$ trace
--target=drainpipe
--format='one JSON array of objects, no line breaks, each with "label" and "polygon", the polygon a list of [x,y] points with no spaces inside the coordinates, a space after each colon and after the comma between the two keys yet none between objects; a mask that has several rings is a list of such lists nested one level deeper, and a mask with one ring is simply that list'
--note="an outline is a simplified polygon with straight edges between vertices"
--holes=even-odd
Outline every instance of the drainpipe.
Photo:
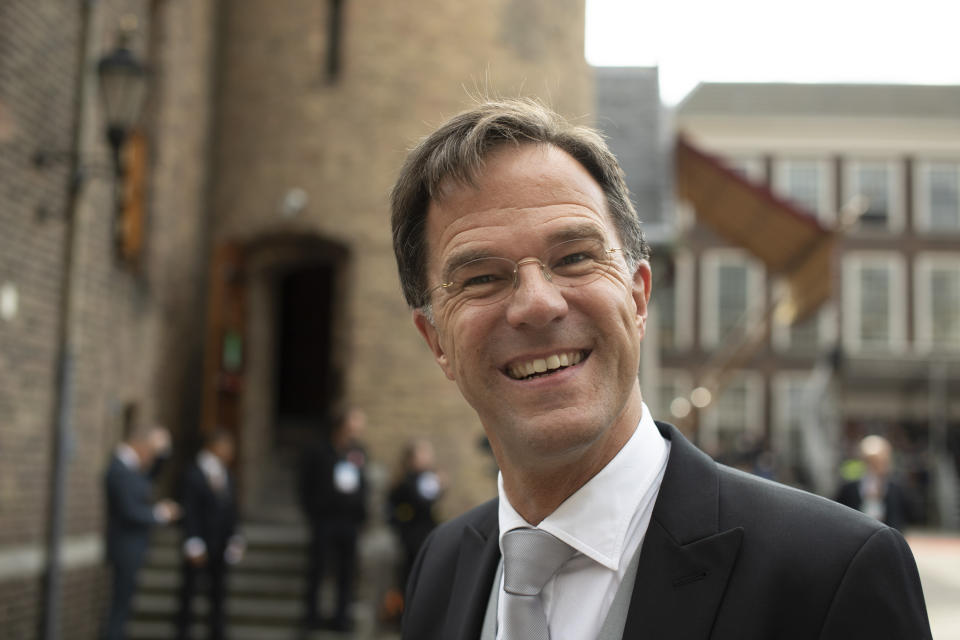
[{"label": "drainpipe", "polygon": [[83,179],[80,158],[81,138],[89,79],[87,52],[90,36],[92,11],[96,0],[83,0],[80,7],[79,33],[76,56],[73,119],[68,158],[69,180],[64,209],[64,232],[56,361],[55,394],[52,415],[52,431],[53,439],[46,566],[43,582],[43,601],[39,637],[45,640],[55,640],[61,637],[59,613],[62,571],[61,552],[64,529],[67,469],[72,448],[72,426],[74,375],[73,335],[72,326],[74,249],[77,231],[78,200]]}]

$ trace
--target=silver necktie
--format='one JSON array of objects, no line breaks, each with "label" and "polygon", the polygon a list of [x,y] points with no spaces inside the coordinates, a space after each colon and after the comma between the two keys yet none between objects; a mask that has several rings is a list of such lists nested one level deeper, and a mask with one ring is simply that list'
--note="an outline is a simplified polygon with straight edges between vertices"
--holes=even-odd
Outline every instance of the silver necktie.
[{"label": "silver necktie", "polygon": [[543,587],[564,563],[575,554],[575,549],[548,533],[537,529],[523,528],[512,530],[504,534],[502,542],[504,557],[503,564],[504,588],[505,592],[501,620],[503,627],[502,640],[549,640],[548,624],[540,594]]}]

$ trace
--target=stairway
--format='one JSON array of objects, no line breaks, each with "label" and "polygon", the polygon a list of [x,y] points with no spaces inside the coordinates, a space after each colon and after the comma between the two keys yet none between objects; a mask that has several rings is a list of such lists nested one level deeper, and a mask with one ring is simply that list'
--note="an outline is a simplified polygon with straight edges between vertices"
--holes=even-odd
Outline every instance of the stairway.
[{"label": "stairway", "polygon": [[[356,601],[353,608],[356,630],[351,634],[317,631],[305,634],[299,627],[303,616],[302,595],[309,537],[306,526],[299,523],[245,523],[242,528],[248,544],[247,552],[242,562],[231,570],[227,580],[227,613],[228,637],[234,640],[292,640],[397,639],[398,633],[377,629],[374,602],[378,602],[393,570],[395,553],[390,533],[381,527],[364,533],[360,541],[360,568]],[[174,527],[156,530],[147,563],[140,573],[138,593],[134,597],[132,618],[127,628],[128,640],[170,640],[174,635],[174,622],[178,608],[178,593],[180,582],[180,530]],[[207,599],[201,594],[194,598],[192,637],[197,640],[206,638]],[[332,585],[325,584],[322,590],[322,611],[329,611],[333,595]]]}]

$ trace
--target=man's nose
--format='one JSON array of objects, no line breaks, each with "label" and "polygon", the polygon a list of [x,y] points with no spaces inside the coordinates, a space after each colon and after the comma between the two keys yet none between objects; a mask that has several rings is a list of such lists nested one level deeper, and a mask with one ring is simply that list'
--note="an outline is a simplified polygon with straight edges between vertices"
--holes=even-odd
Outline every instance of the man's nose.
[{"label": "man's nose", "polygon": [[527,325],[537,327],[543,326],[554,320],[561,318],[568,312],[567,303],[560,288],[552,281],[548,271],[539,260],[529,259],[518,262],[516,288],[508,300],[507,319],[512,326]]}]

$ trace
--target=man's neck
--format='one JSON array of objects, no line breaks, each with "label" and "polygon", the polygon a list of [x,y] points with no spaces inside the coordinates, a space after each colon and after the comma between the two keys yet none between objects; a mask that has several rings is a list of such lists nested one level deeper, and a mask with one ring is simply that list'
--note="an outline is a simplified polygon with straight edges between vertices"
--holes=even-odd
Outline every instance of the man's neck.
[{"label": "man's neck", "polygon": [[638,400],[636,409],[625,411],[606,436],[584,450],[579,450],[563,457],[532,464],[529,457],[517,464],[512,464],[507,455],[496,455],[501,467],[504,489],[511,504],[518,514],[531,524],[536,525],[548,516],[599,472],[616,456],[633,434],[642,416],[642,406]]}]

